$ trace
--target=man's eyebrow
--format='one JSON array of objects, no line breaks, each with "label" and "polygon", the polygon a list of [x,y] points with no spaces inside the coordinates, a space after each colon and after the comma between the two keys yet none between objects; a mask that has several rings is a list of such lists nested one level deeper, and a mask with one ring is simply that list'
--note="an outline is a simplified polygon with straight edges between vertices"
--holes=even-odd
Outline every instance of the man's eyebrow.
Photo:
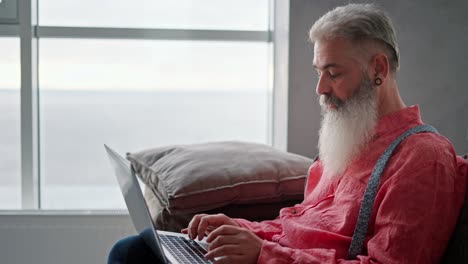
[{"label": "man's eyebrow", "polygon": [[[321,70],[325,70],[329,68],[334,67],[338,68],[342,67],[342,66],[335,63],[329,63],[327,64],[322,67],[320,67]],[[319,67],[318,66],[314,64],[313,67],[317,69],[319,69]]]}]

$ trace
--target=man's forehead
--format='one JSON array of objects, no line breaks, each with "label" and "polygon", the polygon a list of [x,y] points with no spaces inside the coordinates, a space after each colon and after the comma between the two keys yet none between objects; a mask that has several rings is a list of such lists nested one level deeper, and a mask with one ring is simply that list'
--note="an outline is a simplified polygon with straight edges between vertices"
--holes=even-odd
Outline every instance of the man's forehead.
[{"label": "man's forehead", "polygon": [[323,69],[333,67],[342,67],[343,65],[351,60],[354,60],[353,52],[355,52],[355,50],[349,41],[342,39],[334,39],[330,40],[324,40],[318,41],[314,43],[314,55],[313,64],[315,68]]}]

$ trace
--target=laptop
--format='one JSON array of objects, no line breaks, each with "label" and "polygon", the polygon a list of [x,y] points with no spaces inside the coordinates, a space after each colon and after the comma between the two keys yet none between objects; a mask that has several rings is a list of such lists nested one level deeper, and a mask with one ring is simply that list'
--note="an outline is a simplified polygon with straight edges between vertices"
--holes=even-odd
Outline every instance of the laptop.
[{"label": "laptop", "polygon": [[208,244],[201,241],[200,242],[189,239],[187,235],[179,233],[163,231],[159,231],[153,222],[141,189],[139,181],[129,161],[128,161],[106,145],[104,145],[120,186],[126,204],[133,224],[136,230],[143,238],[147,245],[151,248],[155,255],[163,263],[213,263],[203,257],[207,250]]}]

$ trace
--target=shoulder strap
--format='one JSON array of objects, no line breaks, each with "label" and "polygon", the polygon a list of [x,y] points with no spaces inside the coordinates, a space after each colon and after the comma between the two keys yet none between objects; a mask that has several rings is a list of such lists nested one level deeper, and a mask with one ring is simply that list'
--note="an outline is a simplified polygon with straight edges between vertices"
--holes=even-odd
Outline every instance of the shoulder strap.
[{"label": "shoulder strap", "polygon": [[373,170],[368,183],[362,200],[356,225],[346,259],[355,259],[358,254],[361,254],[368,228],[369,221],[374,202],[377,189],[381,175],[385,167],[387,162],[395,148],[399,145],[399,143],[409,136],[416,133],[427,132],[438,133],[436,129],[428,125],[421,125],[412,128],[403,133],[390,144],[379,158]]}]

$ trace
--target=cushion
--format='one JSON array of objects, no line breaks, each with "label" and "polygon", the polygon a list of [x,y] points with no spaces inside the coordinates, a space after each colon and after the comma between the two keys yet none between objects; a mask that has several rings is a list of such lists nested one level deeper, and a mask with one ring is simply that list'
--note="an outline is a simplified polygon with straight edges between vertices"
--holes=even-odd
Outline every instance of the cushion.
[{"label": "cushion", "polygon": [[277,150],[267,145],[245,142],[229,141],[187,145],[177,145],[155,148],[127,154],[127,158],[137,174],[152,192],[168,213],[172,215],[196,213],[222,207],[231,204],[264,204],[295,200],[302,200],[307,171],[313,160],[302,156]]},{"label": "cushion", "polygon": [[[465,195],[464,203],[461,210],[457,223],[446,250],[441,263],[447,264],[454,263],[468,263],[468,186],[467,184]],[[468,160],[468,154],[466,154],[462,157],[466,160]],[[467,171],[467,180],[468,178],[468,169]]]},{"label": "cushion", "polygon": [[170,214],[163,204],[161,204],[154,194],[152,189],[148,188],[145,188],[144,195],[149,207],[152,219],[158,228],[158,230],[162,230],[176,232],[180,232],[181,229],[187,227],[190,221],[196,213],[216,214],[221,213],[233,218],[241,218],[253,221],[271,220],[277,217],[279,212],[283,208],[290,207],[303,201],[301,200],[290,200],[281,202],[254,204],[233,204],[205,211],[196,212],[181,214]]}]

